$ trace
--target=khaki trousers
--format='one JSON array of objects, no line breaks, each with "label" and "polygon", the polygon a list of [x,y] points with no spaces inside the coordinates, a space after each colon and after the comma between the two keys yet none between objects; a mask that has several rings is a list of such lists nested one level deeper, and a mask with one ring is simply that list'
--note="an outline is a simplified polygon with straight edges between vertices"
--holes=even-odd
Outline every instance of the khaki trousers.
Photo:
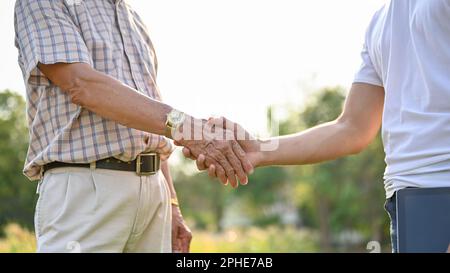
[{"label": "khaki trousers", "polygon": [[151,176],[144,176],[140,177],[130,172],[97,169],[93,170],[85,168],[70,168],[54,169],[46,172],[38,190],[39,198],[36,206],[35,219],[35,228],[38,247],[37,252],[171,252],[171,210],[168,186],[161,172]]}]

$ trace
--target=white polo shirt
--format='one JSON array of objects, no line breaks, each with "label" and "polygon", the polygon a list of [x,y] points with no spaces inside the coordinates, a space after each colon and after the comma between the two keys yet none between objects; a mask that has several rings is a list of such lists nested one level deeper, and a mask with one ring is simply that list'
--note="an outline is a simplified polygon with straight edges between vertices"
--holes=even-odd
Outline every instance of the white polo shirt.
[{"label": "white polo shirt", "polygon": [[407,187],[450,187],[450,0],[392,0],[376,13],[368,29],[362,54],[363,63],[354,81],[385,87],[385,102],[383,118],[382,135],[386,156],[385,186],[387,198],[391,197],[397,190]]}]

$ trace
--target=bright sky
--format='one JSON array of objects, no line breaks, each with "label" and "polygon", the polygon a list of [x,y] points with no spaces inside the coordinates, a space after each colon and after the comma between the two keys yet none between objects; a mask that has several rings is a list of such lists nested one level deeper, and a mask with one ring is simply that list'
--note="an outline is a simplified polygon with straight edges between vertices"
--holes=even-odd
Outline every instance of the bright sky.
[{"label": "bright sky", "polygon": [[[366,28],[373,14],[385,1],[381,0],[190,0],[128,0],[148,24],[158,55],[160,67],[158,82],[165,101],[175,107],[199,117],[207,117],[211,115],[223,115],[242,124],[253,131],[264,132],[266,119],[265,109],[270,104],[282,105],[287,102],[301,105],[306,92],[313,88],[338,85],[349,86],[360,63],[359,56]],[[2,39],[0,45],[0,90],[8,88],[24,93],[24,86],[20,70],[17,64],[17,54],[14,44],[13,16],[14,0],[0,0],[0,31]]]}]

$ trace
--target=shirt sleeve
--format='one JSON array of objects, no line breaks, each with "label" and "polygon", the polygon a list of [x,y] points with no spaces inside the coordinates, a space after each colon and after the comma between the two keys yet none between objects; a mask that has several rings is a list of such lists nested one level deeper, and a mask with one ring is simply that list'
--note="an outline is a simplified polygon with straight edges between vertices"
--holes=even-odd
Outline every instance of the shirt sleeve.
[{"label": "shirt sleeve", "polygon": [[37,67],[38,63],[48,64],[61,63],[73,63],[80,62],[92,64],[92,60],[87,47],[82,36],[79,31],[79,29],[73,21],[65,4],[65,1],[59,0],[17,0],[15,8],[15,20],[16,46],[19,51],[19,61],[23,74],[26,83],[44,85],[49,83],[46,77],[41,73]]},{"label": "shirt sleeve", "polygon": [[382,82],[381,78],[376,71],[371,60],[366,44],[365,44],[361,53],[362,61],[362,63],[360,67],[358,72],[357,72],[353,81],[355,83],[366,83],[379,86],[383,86],[383,82]]},{"label": "shirt sleeve", "polygon": [[377,71],[375,67],[370,53],[369,46],[371,45],[369,37],[371,36],[372,28],[378,17],[380,10],[374,16],[366,32],[365,40],[361,54],[362,63],[359,69],[354,78],[353,83],[366,83],[379,86],[383,86],[382,78]]}]

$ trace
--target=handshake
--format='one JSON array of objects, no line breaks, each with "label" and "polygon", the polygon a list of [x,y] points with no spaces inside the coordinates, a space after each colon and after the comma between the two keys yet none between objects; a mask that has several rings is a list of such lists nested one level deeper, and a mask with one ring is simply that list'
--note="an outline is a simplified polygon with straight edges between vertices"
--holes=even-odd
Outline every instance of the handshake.
[{"label": "handshake", "polygon": [[183,151],[184,156],[196,161],[199,170],[208,170],[209,176],[219,178],[224,185],[230,183],[233,188],[237,188],[240,183],[245,186],[248,182],[248,175],[252,173],[255,167],[259,166],[261,157],[261,147],[262,141],[255,138],[238,124],[230,121],[224,118],[210,118],[209,120],[197,119],[178,112],[175,119],[176,126],[171,125],[171,119],[169,114],[167,127],[171,130],[170,135],[176,146],[184,146]]}]

